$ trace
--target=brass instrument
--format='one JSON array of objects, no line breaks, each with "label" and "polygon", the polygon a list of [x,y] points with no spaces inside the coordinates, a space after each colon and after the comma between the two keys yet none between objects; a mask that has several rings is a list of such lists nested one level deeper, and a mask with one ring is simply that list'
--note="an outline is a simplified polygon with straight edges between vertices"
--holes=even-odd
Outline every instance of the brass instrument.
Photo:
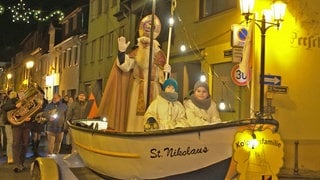
[{"label": "brass instrument", "polygon": [[21,107],[7,112],[8,121],[13,125],[19,125],[25,122],[26,121],[30,121],[30,117],[34,114],[40,109],[42,108],[43,101],[43,97],[39,95],[43,91],[38,85],[34,84],[35,85],[32,85],[24,92],[22,97],[18,97],[20,98],[18,102],[18,103],[21,102],[22,103]]},{"label": "brass instrument", "polygon": [[46,111],[45,113],[45,111],[38,113],[35,117],[34,121],[42,124],[48,122],[46,121],[50,121],[49,120],[46,115],[50,115],[48,116],[53,117],[57,114],[57,110],[55,107],[54,109]]}]

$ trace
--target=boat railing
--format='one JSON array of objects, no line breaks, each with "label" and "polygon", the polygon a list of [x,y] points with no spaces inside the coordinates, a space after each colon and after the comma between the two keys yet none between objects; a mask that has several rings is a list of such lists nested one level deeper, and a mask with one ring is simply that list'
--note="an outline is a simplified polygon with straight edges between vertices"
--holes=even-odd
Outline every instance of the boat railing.
[{"label": "boat railing", "polygon": [[136,136],[162,135],[169,134],[176,134],[193,132],[202,131],[207,131],[217,129],[237,127],[242,127],[251,128],[255,130],[264,129],[265,126],[272,126],[272,129],[276,132],[278,131],[279,125],[278,121],[274,119],[261,119],[247,118],[249,119],[238,120],[224,121],[224,122],[207,125],[201,126],[184,127],[180,128],[162,130],[158,130],[143,132],[120,132],[112,130],[107,130],[107,122],[99,119],[86,119],[72,120],[72,122],[68,121],[69,126],[74,129],[85,131],[92,133],[106,134],[111,135]]}]

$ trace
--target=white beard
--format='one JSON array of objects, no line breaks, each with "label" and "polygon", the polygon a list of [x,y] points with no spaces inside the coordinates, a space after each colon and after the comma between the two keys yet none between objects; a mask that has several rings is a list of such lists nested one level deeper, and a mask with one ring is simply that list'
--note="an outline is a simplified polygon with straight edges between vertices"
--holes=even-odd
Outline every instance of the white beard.
[{"label": "white beard", "polygon": [[136,62],[138,65],[139,66],[143,68],[143,69],[147,69],[149,66],[148,67],[149,63],[149,52],[150,54],[149,49],[150,49],[149,47],[145,48],[141,47],[138,47],[138,48],[135,60],[136,60]]},{"label": "white beard", "polygon": [[[149,65],[149,60],[150,48],[149,46],[145,47],[143,47],[143,45],[141,41],[146,42],[150,41],[149,40],[149,37],[147,40],[146,37],[142,37],[138,39],[138,48],[137,52],[136,57],[135,59],[137,64],[144,69],[148,69]],[[153,47],[154,54],[158,52],[160,50],[158,41],[154,40],[154,49]]]}]

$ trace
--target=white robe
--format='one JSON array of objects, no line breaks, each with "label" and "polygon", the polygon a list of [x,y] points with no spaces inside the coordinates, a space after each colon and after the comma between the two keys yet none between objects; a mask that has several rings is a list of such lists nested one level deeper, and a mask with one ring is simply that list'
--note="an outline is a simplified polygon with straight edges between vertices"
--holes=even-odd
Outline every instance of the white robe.
[{"label": "white robe", "polygon": [[173,129],[177,127],[184,127],[186,122],[185,111],[185,110],[182,104],[178,100],[173,102],[171,102],[158,95],[156,99],[151,103],[146,112],[144,116],[146,122],[149,117],[151,117],[155,118],[159,126],[159,130],[166,129]]},{"label": "white robe", "polygon": [[[144,102],[145,106],[147,106],[146,99],[147,101],[148,79],[148,75],[149,69],[148,64],[144,63],[139,64],[135,56],[130,56],[126,54],[124,63],[120,65],[120,64],[117,58],[117,65],[122,71],[127,72],[133,69],[132,80],[132,85],[130,90],[129,101],[128,113],[127,126],[126,131],[133,131],[137,132],[140,131],[144,131],[144,121],[143,116],[145,112],[146,108],[144,108],[143,113],[137,113],[137,107],[139,102],[138,101],[139,95],[143,94],[144,98]],[[165,63],[165,56],[163,52],[159,47],[155,46],[154,49],[154,60],[152,64],[152,78],[150,81],[150,91],[149,102],[156,98],[156,96],[160,93],[161,89],[161,84],[164,80],[163,66]],[[143,91],[141,94],[140,86],[143,86]],[[148,60],[144,61],[148,63]],[[145,48],[148,50],[150,48]],[[154,44],[158,44],[157,42]]]},{"label": "white robe", "polygon": [[217,107],[215,102],[211,100],[211,104],[208,110],[202,109],[198,107],[193,103],[191,99],[187,99],[189,100],[184,101],[184,106],[186,110],[186,115],[188,122],[190,125],[191,126],[196,126],[207,125],[221,122],[221,121]]}]

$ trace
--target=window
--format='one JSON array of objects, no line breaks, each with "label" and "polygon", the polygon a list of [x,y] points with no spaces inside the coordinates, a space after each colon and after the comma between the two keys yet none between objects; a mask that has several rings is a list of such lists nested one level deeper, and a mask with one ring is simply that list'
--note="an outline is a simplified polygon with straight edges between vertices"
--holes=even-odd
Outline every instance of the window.
[{"label": "window", "polygon": [[84,89],[85,87],[85,92],[91,92],[91,84],[87,83],[86,82]]},{"label": "window", "polygon": [[104,0],[104,13],[108,12],[109,8],[109,0]]},{"label": "window", "polygon": [[76,16],[74,17],[73,18],[73,29],[71,30],[75,30],[77,27],[77,16]]},{"label": "window", "polygon": [[74,65],[77,65],[78,63],[78,56],[79,58],[78,53],[79,52],[78,49],[79,47],[78,46],[74,46]]},{"label": "window", "polygon": [[72,65],[72,57],[71,48],[69,48],[68,51],[68,56],[67,54],[68,60],[68,66],[71,67]]},{"label": "window", "polygon": [[57,71],[58,61],[58,57],[55,57],[54,66],[54,70],[56,74]]},{"label": "window", "polygon": [[92,0],[91,3],[90,8],[90,12],[93,12],[89,14],[91,14],[91,20],[92,20],[96,19],[98,15],[98,10],[97,12],[98,6],[97,8],[98,5],[96,0]]},{"label": "window", "polygon": [[85,61],[85,63],[86,65],[89,61],[90,63],[90,50],[89,52],[90,48],[90,44],[88,43],[86,43],[85,46],[84,50],[85,49],[84,53],[85,51],[84,56],[85,57],[83,57]]},{"label": "window", "polygon": [[63,68],[66,68],[67,54],[67,53],[65,50],[63,53]]},{"label": "window", "polygon": [[109,35],[108,39],[109,37],[108,41],[109,39],[108,44],[107,51],[108,55],[107,53],[108,56],[112,56],[113,49],[114,39],[114,32],[113,31],[109,33]]},{"label": "window", "polygon": [[62,54],[59,54],[59,68],[58,72],[61,72],[62,70]]},{"label": "window", "polygon": [[125,36],[125,27],[123,26],[122,25],[119,29],[119,35],[121,36]]},{"label": "window", "polygon": [[67,21],[64,25],[64,35],[66,36],[68,34],[69,26],[68,22]]},{"label": "window", "polygon": [[102,4],[102,0],[98,0],[98,8],[97,6],[98,10],[98,15],[101,15],[102,13],[102,6],[103,8]]},{"label": "window", "polygon": [[92,51],[91,49],[92,57],[92,61],[95,61],[97,58],[97,56],[95,52],[96,52],[97,42],[97,40],[93,40],[92,43]]},{"label": "window", "polygon": [[203,18],[228,10],[232,8],[235,8],[237,4],[237,1],[235,0],[200,0],[200,13],[199,17],[200,19]]},{"label": "window", "polygon": [[99,56],[99,58],[98,56],[99,60],[103,60],[104,56],[104,48],[105,50],[104,44],[105,36],[104,36],[100,37],[100,39],[99,54],[98,52]]},{"label": "window", "polygon": [[69,21],[69,28],[68,32],[69,34],[72,33],[73,29],[73,18],[70,18]]},{"label": "window", "polygon": [[112,4],[111,7],[115,7],[117,4],[117,0],[112,0]]}]

